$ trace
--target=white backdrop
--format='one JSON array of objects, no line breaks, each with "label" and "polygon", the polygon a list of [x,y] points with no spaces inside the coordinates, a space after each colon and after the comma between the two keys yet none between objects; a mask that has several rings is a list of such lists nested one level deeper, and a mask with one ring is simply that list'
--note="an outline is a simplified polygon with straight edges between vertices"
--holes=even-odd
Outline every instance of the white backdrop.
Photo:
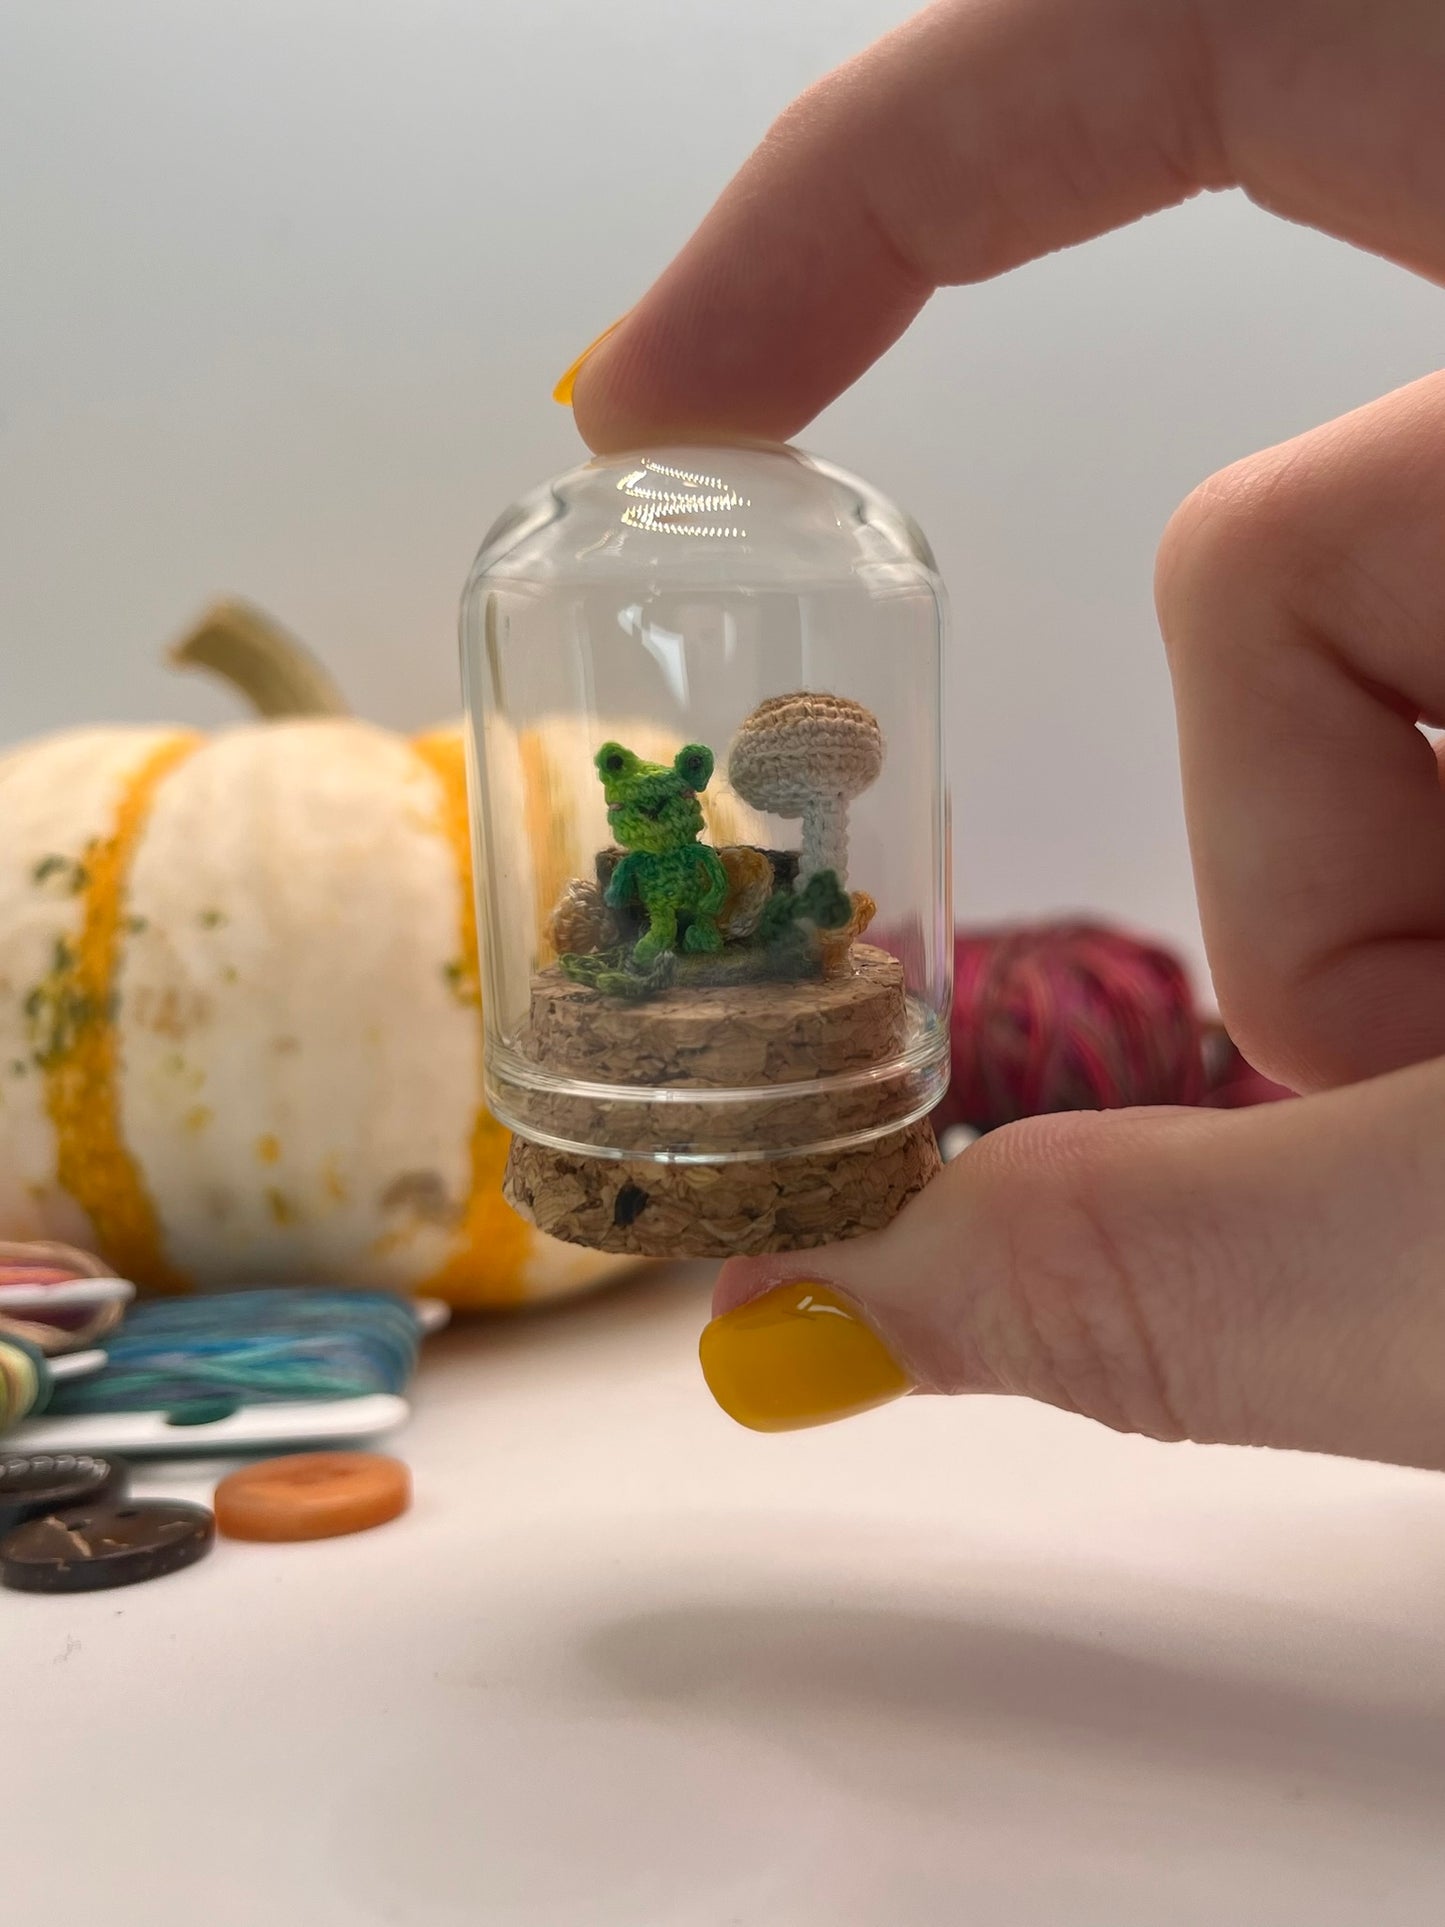
[{"label": "white backdrop", "polygon": [[[455,709],[455,600],[478,539],[501,505],[579,453],[570,417],[547,400],[551,381],[575,351],[643,289],[780,107],[802,86],[908,11],[890,0],[287,0],[7,0],[0,8],[0,743],[85,718],[223,720],[235,712],[223,693],[163,670],[162,645],[219,592],[250,595],[322,651],[360,710],[407,727]],[[942,295],[904,343],[803,440],[895,493],[932,536],[955,606],[954,742],[959,914],[973,920],[1085,907],[1196,945],[1166,682],[1150,601],[1151,550],[1174,502],[1211,469],[1426,372],[1440,360],[1445,297],[1390,267],[1269,219],[1232,195],[1174,213],[991,286]]]}]

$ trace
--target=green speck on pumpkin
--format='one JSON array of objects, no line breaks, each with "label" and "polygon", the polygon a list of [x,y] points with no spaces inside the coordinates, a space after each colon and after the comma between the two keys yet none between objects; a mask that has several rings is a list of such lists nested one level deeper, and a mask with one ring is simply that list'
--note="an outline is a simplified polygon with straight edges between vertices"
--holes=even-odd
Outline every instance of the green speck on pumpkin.
[{"label": "green speck on pumpkin", "polygon": [[216,908],[207,908],[200,913],[199,920],[203,928],[212,929],[220,927],[226,920],[224,913]]},{"label": "green speck on pumpkin", "polygon": [[281,1227],[292,1225],[297,1221],[298,1212],[285,1193],[275,1187],[267,1187],[265,1193],[269,1211],[274,1223]]},{"label": "green speck on pumpkin", "polygon": [[73,1046],[79,1033],[96,1015],[94,1000],[70,988],[62,975],[37,986],[27,995],[23,1006],[30,1034],[33,1060],[39,1068],[47,1070],[60,1061]]},{"label": "green speck on pumpkin", "polygon": [[149,928],[148,919],[143,916],[133,915],[126,919],[126,928],[130,934],[137,935],[144,933]]},{"label": "green speck on pumpkin", "polygon": [[39,860],[32,869],[32,879],[39,886],[55,878],[63,878],[67,890],[72,894],[78,894],[85,889],[90,880],[89,873],[84,864],[58,853],[52,853]]},{"label": "green speck on pumpkin", "polygon": [[455,958],[442,965],[442,976],[451,994],[461,1003],[473,1005],[479,1001],[479,994],[475,968],[462,958]]}]

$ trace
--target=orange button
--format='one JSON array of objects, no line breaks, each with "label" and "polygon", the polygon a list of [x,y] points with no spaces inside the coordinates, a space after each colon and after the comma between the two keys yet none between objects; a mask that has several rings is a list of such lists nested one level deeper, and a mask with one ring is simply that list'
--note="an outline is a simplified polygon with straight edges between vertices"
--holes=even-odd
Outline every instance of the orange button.
[{"label": "orange button", "polygon": [[362,1531],[398,1518],[410,1506],[411,1484],[408,1467],[392,1458],[359,1452],[330,1452],[281,1457],[251,1465],[227,1476],[216,1488],[213,1503],[218,1530],[229,1538],[253,1541],[302,1541]]}]

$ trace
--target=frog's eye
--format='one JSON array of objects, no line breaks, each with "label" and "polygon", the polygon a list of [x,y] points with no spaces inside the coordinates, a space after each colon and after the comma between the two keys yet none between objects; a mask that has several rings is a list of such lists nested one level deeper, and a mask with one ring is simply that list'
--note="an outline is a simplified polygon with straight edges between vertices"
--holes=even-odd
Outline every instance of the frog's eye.
[{"label": "frog's eye", "polygon": [[595,756],[595,765],[600,775],[605,779],[619,779],[636,767],[637,759],[634,754],[614,741],[603,744]]},{"label": "frog's eye", "polygon": [[677,753],[674,764],[674,771],[688,787],[694,790],[701,790],[706,786],[713,772],[714,764],[713,752],[702,744],[688,744]]}]

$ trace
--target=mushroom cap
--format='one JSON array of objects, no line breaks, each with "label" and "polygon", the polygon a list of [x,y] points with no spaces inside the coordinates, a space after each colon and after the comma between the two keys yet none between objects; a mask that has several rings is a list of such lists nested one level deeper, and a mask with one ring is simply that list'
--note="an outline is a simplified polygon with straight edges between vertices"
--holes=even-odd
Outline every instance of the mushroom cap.
[{"label": "mushroom cap", "polygon": [[855,700],[821,692],[797,692],[765,700],[743,721],[729,752],[728,774],[731,787],[747,804],[766,813],[796,818],[820,798],[853,799],[872,784],[880,773],[885,745],[876,716]]}]

